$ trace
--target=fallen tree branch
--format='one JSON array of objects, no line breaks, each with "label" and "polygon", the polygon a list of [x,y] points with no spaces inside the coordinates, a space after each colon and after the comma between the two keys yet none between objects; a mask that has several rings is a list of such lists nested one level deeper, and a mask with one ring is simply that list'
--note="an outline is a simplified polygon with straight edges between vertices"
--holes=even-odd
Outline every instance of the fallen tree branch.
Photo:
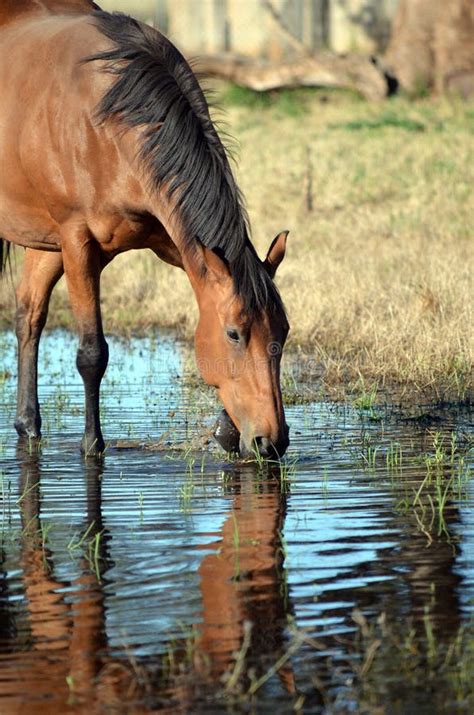
[{"label": "fallen tree branch", "polygon": [[318,53],[318,55],[273,63],[261,60],[253,60],[235,55],[225,54],[199,57],[195,64],[198,71],[210,76],[222,78],[257,91],[266,91],[279,88],[291,88],[305,86],[353,89],[369,100],[380,100],[387,96],[387,82],[383,73],[369,58],[358,55],[337,55],[330,53]]}]

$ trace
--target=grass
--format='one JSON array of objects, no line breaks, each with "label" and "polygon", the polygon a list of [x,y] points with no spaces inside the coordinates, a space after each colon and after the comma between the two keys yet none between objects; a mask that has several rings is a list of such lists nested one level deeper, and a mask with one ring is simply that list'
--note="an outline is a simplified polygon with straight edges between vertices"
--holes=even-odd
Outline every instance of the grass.
[{"label": "grass", "polygon": [[383,129],[389,127],[393,127],[410,132],[419,132],[425,131],[425,124],[402,116],[398,116],[390,112],[386,112],[373,119],[362,119],[341,123],[331,125],[330,128],[335,129],[341,129],[351,131]]},{"label": "grass", "polygon": [[354,619],[359,627],[359,633],[355,643],[355,651],[362,666],[354,667],[354,699],[364,712],[382,712],[386,702],[399,703],[399,709],[395,706],[395,712],[402,712],[407,707],[415,710],[415,703],[419,702],[422,711],[424,702],[429,702],[431,711],[442,712],[455,703],[455,709],[461,712],[469,712],[473,703],[472,678],[474,674],[472,623],[462,626],[446,640],[439,637],[433,615],[427,606],[423,620],[424,639],[420,631],[420,624],[406,622],[402,624],[394,622],[388,615],[382,614],[376,619],[368,621],[360,612],[354,613]]},{"label": "grass", "polygon": [[[389,99],[382,105],[371,105],[348,93],[306,90],[260,95],[223,84],[217,94],[227,112],[227,127],[240,143],[240,159],[236,172],[248,206],[255,243],[262,256],[277,231],[290,228],[288,252],[277,280],[287,305],[291,326],[289,346],[311,365],[305,379],[326,391],[342,385],[349,393],[360,380],[383,391],[398,386],[402,399],[463,400],[472,395],[474,335],[472,273],[474,218],[472,187],[474,176],[473,104],[439,99]],[[178,329],[181,334],[191,338],[196,320],[195,302],[184,274],[163,264],[147,252],[132,252],[118,257],[104,273],[102,299],[106,330],[114,332],[146,331],[156,326]],[[52,324],[71,325],[63,281],[53,298]],[[5,280],[0,288],[0,314],[5,322],[12,321],[14,304],[10,283]]]},{"label": "grass", "polygon": [[[474,673],[473,622],[464,624],[445,637],[441,633],[437,620],[427,605],[423,617],[416,621],[409,617],[399,623],[384,611],[368,617],[356,608],[352,614],[355,630],[342,640],[346,653],[343,658],[337,656],[337,643],[329,637],[321,636],[317,639],[308,632],[288,623],[286,648],[261,673],[257,673],[249,658],[252,653],[252,623],[244,621],[241,644],[219,679],[213,677],[212,664],[200,650],[199,630],[182,628],[182,636],[170,639],[158,672],[151,674],[144,668],[129,668],[124,679],[124,700],[131,703],[158,690],[178,709],[212,710],[217,712],[259,712],[268,708],[268,691],[264,687],[290,662],[289,672],[308,675],[313,687],[284,694],[285,712],[335,712],[358,711],[374,713],[385,712],[388,706],[394,712],[412,711],[418,703],[422,711],[443,712],[448,708],[461,712],[471,712],[474,703],[472,685]],[[314,696],[317,692],[319,705],[314,709]]]},{"label": "grass", "polygon": [[404,515],[413,515],[418,529],[426,536],[429,546],[435,539],[444,538],[450,543],[452,537],[449,528],[450,516],[460,503],[468,501],[470,485],[472,481],[472,452],[474,448],[473,441],[468,437],[461,439],[456,432],[446,433],[428,431],[425,434],[428,441],[425,451],[405,449],[399,441],[391,441],[386,444],[375,442],[370,434],[364,433],[357,449],[357,460],[369,474],[378,479],[384,478],[384,474],[391,477],[391,484],[395,490],[403,489],[403,495],[398,499],[397,510]]}]

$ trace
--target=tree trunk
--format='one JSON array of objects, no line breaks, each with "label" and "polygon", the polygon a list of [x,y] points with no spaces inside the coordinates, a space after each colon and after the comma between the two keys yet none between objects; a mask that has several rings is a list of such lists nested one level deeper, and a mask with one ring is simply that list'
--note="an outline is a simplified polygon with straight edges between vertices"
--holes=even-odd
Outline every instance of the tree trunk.
[{"label": "tree trunk", "polygon": [[474,0],[451,0],[447,3],[442,1],[434,34],[434,46],[436,61],[435,88],[438,93],[448,92],[458,94],[464,97],[474,96]]},{"label": "tree trunk", "polygon": [[400,0],[397,13],[393,22],[391,38],[385,57],[385,65],[396,78],[403,89],[412,94],[416,94],[425,89],[435,89],[438,93],[453,92],[466,96],[474,93],[474,0]]}]

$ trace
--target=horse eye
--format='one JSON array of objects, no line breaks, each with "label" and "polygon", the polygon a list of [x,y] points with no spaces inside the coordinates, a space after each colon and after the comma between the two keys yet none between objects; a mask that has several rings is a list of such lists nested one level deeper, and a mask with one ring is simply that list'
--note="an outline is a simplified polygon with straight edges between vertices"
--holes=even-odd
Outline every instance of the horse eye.
[{"label": "horse eye", "polygon": [[231,329],[230,329],[226,331],[227,333],[228,338],[234,342],[240,342],[240,336],[237,330]]}]

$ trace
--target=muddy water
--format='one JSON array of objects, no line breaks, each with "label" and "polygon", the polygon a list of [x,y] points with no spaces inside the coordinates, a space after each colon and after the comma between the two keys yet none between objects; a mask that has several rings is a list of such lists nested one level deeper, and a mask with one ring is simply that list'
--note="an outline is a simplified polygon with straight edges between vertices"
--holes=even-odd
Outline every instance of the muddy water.
[{"label": "muddy water", "polygon": [[104,460],[83,460],[78,451],[82,422],[82,389],[73,367],[75,338],[57,331],[44,338],[40,371],[44,439],[40,449],[17,443],[13,429],[15,378],[13,337],[0,334],[0,475],[1,479],[0,608],[0,713],[287,712],[473,712],[474,667],[474,492],[471,418],[466,411],[431,410],[419,419],[403,419],[391,410],[363,410],[327,404],[300,405],[287,409],[293,442],[284,466],[249,465],[230,461],[205,439],[218,408],[209,393],[191,385],[186,372],[187,351],[168,337],[110,342],[111,361],[104,384],[103,417],[108,447]]}]

